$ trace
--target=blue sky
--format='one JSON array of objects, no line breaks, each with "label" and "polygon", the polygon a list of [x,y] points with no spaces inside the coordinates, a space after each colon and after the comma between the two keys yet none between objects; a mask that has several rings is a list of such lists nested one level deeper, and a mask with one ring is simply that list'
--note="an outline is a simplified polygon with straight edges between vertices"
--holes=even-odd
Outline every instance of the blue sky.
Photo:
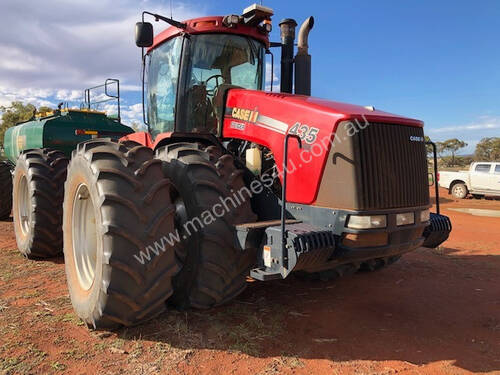
[{"label": "blue sky", "polygon": [[[377,108],[423,120],[426,125],[426,133],[438,140],[454,137],[462,138],[472,143],[484,136],[500,136],[500,1],[387,1],[307,1],[263,1],[275,10],[273,40],[279,40],[277,24],[283,17],[295,18],[299,24],[309,15],[315,16],[315,25],[310,35],[310,50],[313,60],[313,74],[312,91],[313,95],[334,100],[366,105],[373,105]],[[247,2],[234,1],[232,6],[243,7]],[[214,10],[224,12],[223,3]],[[464,151],[472,151],[471,147]]]},{"label": "blue sky", "polygon": [[[306,2],[273,0],[262,2],[275,10],[272,40],[279,41],[278,22],[285,17],[295,18],[299,24],[309,15],[315,16],[315,25],[310,37],[310,51],[313,61],[312,91],[314,96],[363,105],[373,105],[379,109],[423,120],[426,124],[426,133],[436,140],[458,137],[471,144],[464,152],[472,152],[477,141],[486,136],[500,136],[500,35],[498,28],[500,13],[500,1],[486,0],[476,2],[464,1],[374,1],[360,0],[339,2],[311,1]],[[127,121],[140,120],[139,53],[133,43],[133,26],[143,8],[170,14],[170,1],[121,1],[101,0],[76,0],[67,5],[57,0],[49,0],[41,8],[35,0],[4,0],[0,7],[6,21],[0,28],[0,104],[5,104],[10,100],[24,100],[39,104],[54,104],[61,100],[79,100],[82,88],[99,82],[108,76],[120,78],[124,87],[124,113]],[[205,15],[238,13],[251,3],[246,1],[218,1],[204,2],[174,0],[174,17],[181,18]],[[164,26],[159,23],[155,27],[157,31]]]}]

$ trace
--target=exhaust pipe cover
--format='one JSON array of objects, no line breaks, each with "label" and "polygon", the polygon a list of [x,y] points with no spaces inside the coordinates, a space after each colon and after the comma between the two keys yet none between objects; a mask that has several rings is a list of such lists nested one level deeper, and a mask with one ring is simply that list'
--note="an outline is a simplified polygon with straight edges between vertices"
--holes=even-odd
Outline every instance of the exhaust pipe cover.
[{"label": "exhaust pipe cover", "polygon": [[303,22],[300,28],[298,36],[298,51],[295,57],[295,94],[310,96],[311,94],[311,57],[308,53],[308,38],[310,30],[314,27],[314,18],[311,16]]}]

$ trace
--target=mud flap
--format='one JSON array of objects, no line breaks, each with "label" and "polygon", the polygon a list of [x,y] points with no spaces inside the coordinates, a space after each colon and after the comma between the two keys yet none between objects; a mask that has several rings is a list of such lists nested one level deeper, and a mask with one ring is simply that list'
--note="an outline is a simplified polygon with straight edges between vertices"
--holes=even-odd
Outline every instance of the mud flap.
[{"label": "mud flap", "polygon": [[430,213],[430,225],[425,228],[423,235],[425,240],[422,246],[429,248],[434,248],[438,246],[448,239],[450,233],[452,229],[452,225],[449,217],[440,214],[434,213]]}]

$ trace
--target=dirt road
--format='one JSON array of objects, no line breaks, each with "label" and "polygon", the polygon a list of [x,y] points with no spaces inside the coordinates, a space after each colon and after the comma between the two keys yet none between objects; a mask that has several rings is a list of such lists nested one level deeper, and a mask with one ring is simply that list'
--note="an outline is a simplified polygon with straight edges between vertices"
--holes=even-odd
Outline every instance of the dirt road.
[{"label": "dirt road", "polygon": [[207,311],[171,312],[141,326],[112,333],[98,333],[88,330],[73,313],[66,289],[63,259],[36,262],[23,259],[17,252],[11,222],[0,222],[0,373],[13,374],[51,373],[88,374],[100,373],[119,374],[385,374],[462,374],[487,372],[500,373],[500,218],[471,216],[448,208],[480,208],[500,210],[500,201],[474,200],[453,201],[447,194],[442,200],[442,211],[453,219],[454,230],[449,240],[438,250],[419,249],[385,270],[372,273],[360,273],[332,282],[305,282],[294,278],[268,283],[251,282],[246,292],[229,305]]}]

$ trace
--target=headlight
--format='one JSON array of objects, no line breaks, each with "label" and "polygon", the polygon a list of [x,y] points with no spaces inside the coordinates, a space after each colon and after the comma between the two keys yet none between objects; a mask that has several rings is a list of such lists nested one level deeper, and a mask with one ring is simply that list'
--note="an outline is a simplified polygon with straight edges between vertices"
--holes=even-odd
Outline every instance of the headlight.
[{"label": "headlight", "polygon": [[354,229],[365,229],[378,228],[382,228],[386,227],[387,223],[386,215],[366,216],[350,215],[348,223],[348,227]]},{"label": "headlight", "polygon": [[430,220],[430,209],[426,209],[426,210],[421,211],[420,216],[420,221],[422,222],[426,222]]},{"label": "headlight", "polygon": [[397,226],[400,226],[414,224],[415,220],[414,212],[410,212],[408,213],[401,213],[396,215],[396,220]]}]

